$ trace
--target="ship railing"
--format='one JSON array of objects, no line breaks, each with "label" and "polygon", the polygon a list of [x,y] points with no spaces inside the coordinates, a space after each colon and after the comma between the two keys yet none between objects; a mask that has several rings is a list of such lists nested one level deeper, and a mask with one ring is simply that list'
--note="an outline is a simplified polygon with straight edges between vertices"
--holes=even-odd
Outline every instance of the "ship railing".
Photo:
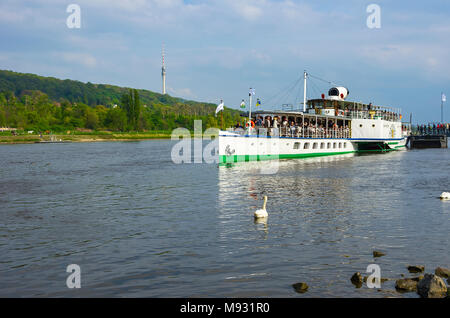
[{"label": "ship railing", "polygon": [[392,111],[383,110],[377,109],[378,110],[356,111],[351,111],[348,116],[349,117],[353,119],[377,119],[379,118],[388,121],[397,121],[401,120],[401,116],[399,113]]},{"label": "ship railing", "polygon": [[335,127],[331,128],[315,127],[287,126],[282,126],[284,127],[270,128],[258,127],[249,129],[237,128],[230,128],[226,130],[240,135],[251,135],[277,137],[277,136],[295,138],[337,138],[335,139],[344,138],[350,138],[351,132],[348,127]]},{"label": "ship railing", "polygon": [[318,138],[350,138],[350,129],[347,127],[323,128],[324,127],[308,127],[292,126],[290,127],[281,127],[279,131],[279,136],[285,137],[289,137]]}]

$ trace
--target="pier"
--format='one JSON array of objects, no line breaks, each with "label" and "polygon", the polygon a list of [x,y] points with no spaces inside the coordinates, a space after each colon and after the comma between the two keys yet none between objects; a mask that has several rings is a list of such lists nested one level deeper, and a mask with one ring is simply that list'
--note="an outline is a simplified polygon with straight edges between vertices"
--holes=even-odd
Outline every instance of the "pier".
[{"label": "pier", "polygon": [[415,149],[436,148],[448,148],[448,138],[447,134],[438,135],[426,134],[424,135],[413,135],[409,136],[409,142],[408,144],[410,149]]}]

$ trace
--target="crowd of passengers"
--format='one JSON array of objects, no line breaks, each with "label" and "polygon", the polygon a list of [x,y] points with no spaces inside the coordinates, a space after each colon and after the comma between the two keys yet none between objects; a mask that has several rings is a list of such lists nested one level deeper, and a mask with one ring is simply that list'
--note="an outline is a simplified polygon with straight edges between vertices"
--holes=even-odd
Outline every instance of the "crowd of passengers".
[{"label": "crowd of passengers", "polygon": [[[316,124],[315,119],[305,118],[304,122],[299,122],[289,121],[287,117],[269,116],[264,117],[258,116],[255,120],[251,122],[251,126],[256,129],[256,134],[262,135],[266,134],[270,136],[275,135],[295,137],[319,137],[327,138],[331,137],[336,138],[347,138],[350,134],[350,129],[348,126],[330,119],[328,121],[324,120],[318,120]],[[235,127],[235,131],[243,129],[243,127],[239,121]],[[248,122],[245,126],[248,127]]]},{"label": "crowd of passengers", "polygon": [[361,118],[365,118],[367,119],[375,117],[375,116],[380,117],[385,120],[395,121],[399,121],[402,117],[399,113],[386,110],[377,108],[372,105],[372,103],[367,104],[369,105],[363,105],[361,110],[350,110],[347,106],[343,111],[343,115],[346,116],[352,117],[351,115],[355,113],[357,114],[356,117]]},{"label": "crowd of passengers", "polygon": [[436,123],[430,124],[431,123],[424,125],[425,124],[419,125],[417,125],[417,127],[415,131],[416,134],[424,135],[441,134],[449,135],[450,133],[450,123],[442,123],[434,124]]}]

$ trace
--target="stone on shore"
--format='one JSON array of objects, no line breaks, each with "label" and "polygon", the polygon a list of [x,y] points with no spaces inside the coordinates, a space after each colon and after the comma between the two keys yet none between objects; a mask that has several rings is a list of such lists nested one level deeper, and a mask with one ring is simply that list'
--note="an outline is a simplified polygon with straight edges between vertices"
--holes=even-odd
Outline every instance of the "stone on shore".
[{"label": "stone on shore", "polygon": [[381,257],[386,255],[385,253],[378,251],[373,251],[373,257]]},{"label": "stone on shore", "polygon": [[450,269],[439,267],[438,266],[435,270],[435,275],[439,276],[443,278],[449,279],[450,277]]},{"label": "stone on shore", "polygon": [[351,278],[351,281],[353,285],[358,288],[362,287],[363,282],[363,278],[360,272],[355,272]]},{"label": "stone on shore", "polygon": [[395,288],[400,291],[408,292],[417,291],[417,288],[418,280],[413,278],[405,278],[403,279],[399,279],[396,281]]},{"label": "stone on shore", "polygon": [[421,297],[426,298],[444,298],[447,294],[447,288],[444,282],[441,278],[436,275],[432,274],[425,274],[424,278],[418,282],[417,287],[417,292]]},{"label": "stone on shore", "polygon": [[419,265],[411,265],[407,267],[408,271],[411,273],[420,273],[424,272],[425,266]]},{"label": "stone on shore", "polygon": [[417,282],[418,282],[424,278],[424,275],[419,275],[419,276],[411,278],[412,279],[416,281]]},{"label": "stone on shore", "polygon": [[292,286],[297,293],[304,293],[308,290],[309,286],[305,283],[304,282],[300,282],[300,283],[293,284]]}]

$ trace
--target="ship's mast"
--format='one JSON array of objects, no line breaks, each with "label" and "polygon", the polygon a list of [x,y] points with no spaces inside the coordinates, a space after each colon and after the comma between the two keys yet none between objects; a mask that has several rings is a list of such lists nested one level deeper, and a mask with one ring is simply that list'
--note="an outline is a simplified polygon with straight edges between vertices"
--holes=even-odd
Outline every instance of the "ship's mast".
[{"label": "ship's mast", "polygon": [[251,120],[252,104],[252,96],[254,92],[254,91],[251,87],[249,90],[249,119],[248,123],[249,133],[250,136],[251,128]]},{"label": "ship's mast", "polygon": [[306,110],[306,96],[307,80],[307,75],[308,75],[306,71],[304,71],[304,88],[303,105],[303,112],[307,111]]}]

